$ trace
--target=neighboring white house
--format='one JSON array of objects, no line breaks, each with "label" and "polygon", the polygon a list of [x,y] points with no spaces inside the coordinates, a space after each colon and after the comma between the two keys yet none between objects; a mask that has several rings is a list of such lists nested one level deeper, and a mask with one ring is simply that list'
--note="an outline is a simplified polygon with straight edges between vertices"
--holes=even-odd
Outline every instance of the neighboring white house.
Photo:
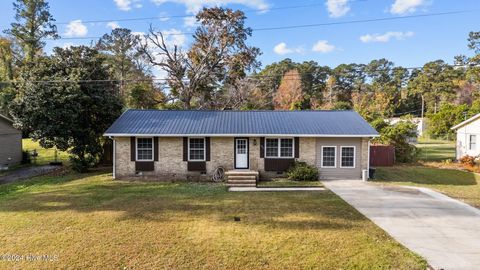
[{"label": "neighboring white house", "polygon": [[418,137],[421,137],[424,133],[426,129],[426,124],[425,119],[417,117],[413,118],[405,118],[395,117],[393,118],[389,118],[385,119],[386,122],[391,125],[395,125],[401,122],[406,122],[408,121],[412,123],[416,126],[415,133],[416,131],[416,136],[408,138],[408,142],[416,144],[418,140]]},{"label": "neighboring white house", "polygon": [[390,118],[386,119],[386,122],[392,125],[394,125],[400,122],[405,121],[410,121],[414,124],[416,125],[416,132],[418,137],[421,137],[426,129],[426,126],[425,119],[419,117],[415,117],[410,119],[406,119],[398,117],[392,117],[394,118]]},{"label": "neighboring white house", "polygon": [[457,135],[456,146],[456,158],[458,159],[466,155],[473,156],[480,156],[480,148],[479,144],[480,140],[480,114],[478,114],[468,119],[453,127],[452,126],[452,130],[456,130]]}]

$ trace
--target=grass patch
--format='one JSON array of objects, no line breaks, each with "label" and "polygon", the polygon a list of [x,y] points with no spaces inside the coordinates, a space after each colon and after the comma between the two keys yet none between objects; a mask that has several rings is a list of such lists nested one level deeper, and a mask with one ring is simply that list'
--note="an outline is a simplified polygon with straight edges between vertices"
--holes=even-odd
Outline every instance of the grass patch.
[{"label": "grass patch", "polygon": [[259,181],[258,184],[259,187],[321,187],[324,185],[319,181],[294,181],[284,178],[278,178],[280,179],[276,179],[269,181]]},{"label": "grass patch", "polygon": [[[40,146],[38,142],[36,142],[31,139],[24,139],[22,140],[23,150],[31,153],[33,150],[37,150],[38,156],[36,159],[35,165],[46,165],[55,160],[55,149],[53,148],[44,148]],[[66,152],[61,151],[57,151],[57,160],[61,162],[63,162],[64,165],[69,163],[69,154]],[[32,165],[33,163],[33,156],[32,158]]]},{"label": "grass patch", "polygon": [[449,159],[454,160],[455,158],[455,142],[451,141],[442,140],[424,139],[419,139],[417,145],[415,146],[422,150],[417,158],[422,161],[441,161]]},{"label": "grass patch", "polygon": [[480,207],[480,175],[471,172],[448,169],[444,169],[416,166],[399,166],[387,168],[388,167],[377,168],[374,182],[384,182],[402,185],[422,186],[432,188],[449,196],[466,202],[476,207]]},{"label": "grass patch", "polygon": [[[222,184],[180,183],[145,183],[111,180],[111,173],[93,173],[39,177],[26,182],[26,186],[18,187],[18,183],[3,185],[0,190],[10,190],[0,195],[0,240],[0,254],[45,254],[58,256],[58,262],[14,262],[0,261],[0,268],[66,268],[153,269],[164,268],[187,269],[371,269],[425,269],[426,262],[402,246],[332,192],[282,192],[229,193]],[[235,222],[233,217],[241,217],[241,222]]]}]

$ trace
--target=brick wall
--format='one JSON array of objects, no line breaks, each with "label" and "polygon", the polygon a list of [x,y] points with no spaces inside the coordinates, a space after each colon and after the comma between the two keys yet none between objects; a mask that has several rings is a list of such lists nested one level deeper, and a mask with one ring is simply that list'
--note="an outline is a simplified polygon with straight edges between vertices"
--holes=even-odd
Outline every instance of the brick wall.
[{"label": "brick wall", "polygon": [[[206,175],[203,175],[199,172],[191,172],[187,171],[187,162],[183,161],[183,138],[179,137],[161,137],[159,140],[158,154],[159,160],[154,164],[155,169],[154,172],[147,172],[143,175],[155,180],[162,180],[173,181],[177,180],[208,181],[211,179],[211,175],[218,166],[223,166],[227,171],[234,168],[234,137],[210,138],[211,159],[206,164]],[[135,177],[135,162],[130,160],[130,138],[116,138],[116,149],[115,165],[117,178],[130,178]],[[260,137],[251,137],[249,140],[249,159],[250,169],[259,171],[261,179],[266,179],[280,176],[273,172],[264,172],[264,159],[260,157]],[[317,138],[300,138],[300,142],[299,161],[303,161],[311,165],[315,166],[317,162]],[[361,143],[357,149],[362,170],[367,167],[368,159],[368,139],[361,139]]]}]

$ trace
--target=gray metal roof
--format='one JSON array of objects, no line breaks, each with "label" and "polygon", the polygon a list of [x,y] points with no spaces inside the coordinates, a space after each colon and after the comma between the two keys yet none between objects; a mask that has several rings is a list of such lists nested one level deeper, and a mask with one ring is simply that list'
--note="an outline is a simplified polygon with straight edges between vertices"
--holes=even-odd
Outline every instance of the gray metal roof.
[{"label": "gray metal roof", "polygon": [[377,136],[378,134],[359,114],[353,111],[216,111],[194,110],[128,110],[119,117],[105,133],[105,136],[173,136],[192,135],[199,136],[203,135],[214,136],[263,135],[263,136],[274,135],[321,136],[327,136],[331,135],[348,137]]}]

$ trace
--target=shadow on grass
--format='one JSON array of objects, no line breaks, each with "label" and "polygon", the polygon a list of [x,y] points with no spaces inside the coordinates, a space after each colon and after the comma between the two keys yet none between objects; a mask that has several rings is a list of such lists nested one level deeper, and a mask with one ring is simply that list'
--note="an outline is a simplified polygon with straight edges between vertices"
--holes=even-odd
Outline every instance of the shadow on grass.
[{"label": "shadow on grass", "polygon": [[456,186],[477,185],[480,177],[473,173],[464,171],[449,169],[445,169],[417,166],[398,166],[394,167],[377,167],[374,181],[379,182],[404,182],[431,185],[451,185]]},{"label": "shadow on grass", "polygon": [[[105,180],[107,175],[97,175],[104,180],[95,181],[86,179],[97,174],[91,174],[83,176],[79,174],[52,179],[44,179],[41,183],[45,185],[58,185],[54,188],[37,191],[27,191],[3,200],[0,206],[0,212],[45,212],[74,211],[83,213],[101,211],[120,212],[119,222],[127,220],[142,220],[160,222],[176,221],[211,220],[226,223],[234,223],[234,217],[240,217],[242,225],[260,225],[274,228],[280,226],[287,229],[302,229],[306,230],[327,229],[343,229],[356,225],[351,222],[366,220],[362,215],[328,190],[320,195],[316,192],[291,192],[277,193],[273,192],[251,193],[229,193],[222,184],[178,183],[148,183]],[[70,185],[70,182],[84,179],[88,181],[84,185],[80,181]]]},{"label": "shadow on grass", "polygon": [[98,175],[105,174],[105,170],[96,171],[84,174],[73,173],[69,172],[67,168],[43,175],[34,177],[30,179],[7,183],[0,184],[0,198],[6,195],[20,192],[28,188],[37,187],[41,187],[47,185],[51,185],[60,184],[82,179],[86,179],[93,176]]}]

